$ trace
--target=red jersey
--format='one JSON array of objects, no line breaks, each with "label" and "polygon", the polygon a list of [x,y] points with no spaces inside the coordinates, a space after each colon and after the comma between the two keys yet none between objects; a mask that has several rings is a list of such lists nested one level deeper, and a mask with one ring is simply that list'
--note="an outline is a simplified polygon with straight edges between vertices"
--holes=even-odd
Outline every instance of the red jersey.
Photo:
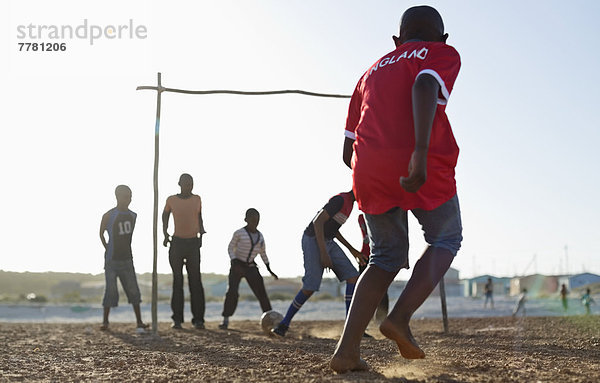
[{"label": "red jersey", "polygon": [[[355,140],[352,160],[354,192],[360,209],[367,214],[381,214],[396,206],[408,211],[417,208],[432,210],[456,195],[455,168],[459,151],[445,112],[446,105],[460,68],[460,56],[454,48],[444,43],[419,41],[405,43],[376,62],[360,79],[351,99],[346,126],[345,136]],[[400,186],[399,177],[408,175],[408,164],[415,145],[415,139],[412,109],[412,87],[417,77],[422,74],[431,74],[440,84],[437,108],[430,137],[427,166],[427,182],[415,193],[409,193]]]}]

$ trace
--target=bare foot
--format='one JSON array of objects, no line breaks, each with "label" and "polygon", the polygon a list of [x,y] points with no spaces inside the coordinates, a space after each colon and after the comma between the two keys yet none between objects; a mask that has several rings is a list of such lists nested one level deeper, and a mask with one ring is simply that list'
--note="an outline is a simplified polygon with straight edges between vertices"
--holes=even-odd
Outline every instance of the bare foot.
[{"label": "bare foot", "polygon": [[360,357],[356,358],[346,358],[335,354],[330,361],[330,366],[335,372],[340,373],[345,373],[349,371],[365,371],[369,369],[369,365]]},{"label": "bare foot", "polygon": [[100,330],[104,331],[108,330],[109,326],[109,323],[108,322],[104,322],[100,327]]},{"label": "bare foot", "polygon": [[418,345],[411,333],[408,324],[399,326],[395,324],[387,317],[381,324],[379,328],[382,334],[388,338],[396,342],[402,356],[407,359],[420,359],[425,358],[425,354],[421,348]]},{"label": "bare foot", "polygon": [[142,328],[145,329],[149,328],[149,324],[143,323],[144,322],[139,322],[136,327],[138,328]]}]

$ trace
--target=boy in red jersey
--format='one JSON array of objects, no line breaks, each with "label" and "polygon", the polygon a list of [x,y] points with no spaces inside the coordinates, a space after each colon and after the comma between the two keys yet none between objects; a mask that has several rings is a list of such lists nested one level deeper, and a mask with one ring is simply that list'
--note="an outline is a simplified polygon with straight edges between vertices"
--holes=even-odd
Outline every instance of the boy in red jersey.
[{"label": "boy in red jersey", "polygon": [[396,343],[402,356],[409,359],[425,358],[410,331],[409,324],[412,315],[428,296],[448,269],[462,242],[462,228],[454,175],[458,149],[445,112],[445,107],[460,68],[460,58],[455,49],[445,43],[448,36],[444,31],[442,18],[436,10],[427,6],[409,8],[402,16],[399,37],[393,37],[396,49],[377,61],[360,79],[350,103],[344,147],[344,162],[353,169],[353,187],[360,210],[364,211],[372,246],[369,266],[359,280],[342,335],[330,363],[331,368],[338,372],[368,369],[366,362],[360,358],[360,342],[365,329],[384,293],[400,269],[408,267],[408,235],[407,212],[411,211],[421,224],[428,247],[415,265],[413,273],[398,301],[386,319],[380,325],[381,332]]}]

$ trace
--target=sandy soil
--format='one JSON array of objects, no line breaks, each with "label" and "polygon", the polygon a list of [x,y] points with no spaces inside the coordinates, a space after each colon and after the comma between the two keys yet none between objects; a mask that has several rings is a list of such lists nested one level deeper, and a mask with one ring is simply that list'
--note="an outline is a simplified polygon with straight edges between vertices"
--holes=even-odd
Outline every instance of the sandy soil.
[{"label": "sandy soil", "polygon": [[413,333],[427,354],[425,360],[409,361],[401,358],[394,345],[380,335],[375,326],[367,330],[376,338],[363,340],[362,353],[372,370],[337,375],[328,368],[328,361],[341,331],[342,322],[320,321],[294,322],[286,339],[276,339],[263,335],[257,322],[232,320],[229,331],[218,330],[217,323],[208,323],[206,330],[171,330],[168,323],[160,323],[158,335],[135,333],[133,323],[113,323],[109,331],[104,332],[88,324],[22,324],[0,323],[0,381],[125,381],[272,382],[516,382],[600,382],[600,316],[583,317],[450,319],[450,334],[443,334],[441,320],[413,320]]}]

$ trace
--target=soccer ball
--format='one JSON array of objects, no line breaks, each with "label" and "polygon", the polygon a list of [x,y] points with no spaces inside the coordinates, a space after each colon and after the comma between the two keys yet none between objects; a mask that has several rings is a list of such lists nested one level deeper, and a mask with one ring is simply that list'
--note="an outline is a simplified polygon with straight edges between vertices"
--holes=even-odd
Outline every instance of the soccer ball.
[{"label": "soccer ball", "polygon": [[260,320],[260,324],[263,331],[267,335],[271,335],[271,330],[277,326],[283,319],[283,315],[273,310],[271,310],[263,313]]}]

